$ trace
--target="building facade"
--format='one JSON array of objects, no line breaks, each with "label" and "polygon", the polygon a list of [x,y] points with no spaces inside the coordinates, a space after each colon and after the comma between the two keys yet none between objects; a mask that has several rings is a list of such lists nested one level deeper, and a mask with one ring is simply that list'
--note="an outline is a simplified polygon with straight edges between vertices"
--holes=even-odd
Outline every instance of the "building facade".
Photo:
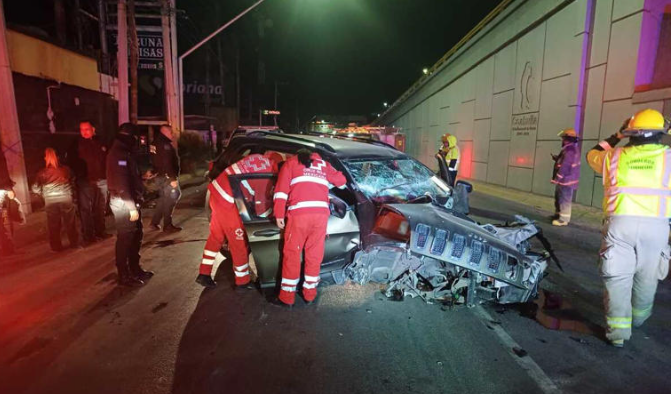
[{"label": "building facade", "polygon": [[[457,135],[462,154],[459,176],[544,195],[553,195],[551,154],[560,149],[559,131],[573,126],[581,136],[584,153],[600,140],[616,132],[626,118],[642,108],[654,108],[670,118],[670,0],[515,0],[503,2],[487,21],[435,66],[383,114],[378,123],[402,127],[407,137],[407,151],[431,167],[436,168],[435,155],[441,134],[448,132]],[[584,158],[576,200],[582,204],[600,206],[602,197],[601,177],[593,173]]]}]

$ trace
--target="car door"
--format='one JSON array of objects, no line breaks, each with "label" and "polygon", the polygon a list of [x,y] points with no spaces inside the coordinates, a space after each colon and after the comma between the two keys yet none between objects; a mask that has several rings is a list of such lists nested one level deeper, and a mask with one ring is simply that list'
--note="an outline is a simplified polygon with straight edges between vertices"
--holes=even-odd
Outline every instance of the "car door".
[{"label": "car door", "polygon": [[[276,178],[276,174],[242,174],[229,176],[230,182],[236,203],[247,234],[250,248],[256,265],[259,281],[262,287],[272,287],[279,278],[280,270],[282,240],[282,233],[275,223],[275,219],[272,213],[272,200]],[[348,262],[354,249],[359,245],[359,228],[354,211],[338,197],[330,195],[331,207],[334,212],[329,218],[325,246],[325,253],[322,265],[322,272],[326,272],[340,268]],[[252,188],[254,193],[249,192]]]}]

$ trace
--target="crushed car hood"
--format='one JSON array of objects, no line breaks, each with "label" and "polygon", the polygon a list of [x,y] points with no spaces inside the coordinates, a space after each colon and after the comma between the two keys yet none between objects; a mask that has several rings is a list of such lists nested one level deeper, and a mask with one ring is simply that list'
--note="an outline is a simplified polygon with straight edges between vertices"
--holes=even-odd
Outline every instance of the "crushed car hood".
[{"label": "crushed car hood", "polygon": [[522,289],[532,289],[536,284],[536,275],[528,276],[527,281],[523,271],[531,268],[532,260],[519,251],[517,247],[499,238],[494,234],[476,223],[458,217],[443,209],[432,204],[388,204],[389,208],[405,216],[409,222],[411,230],[410,251],[425,256],[469,269],[504,282]]},{"label": "crushed car hood", "polygon": [[374,243],[356,255],[352,264],[346,268],[346,276],[359,283],[370,281],[390,283],[390,288],[401,288],[406,294],[419,295],[426,300],[441,299],[448,287],[454,292],[456,275],[462,277],[469,271],[469,277],[491,283],[491,293],[495,293],[494,299],[501,303],[524,302],[536,294],[539,282],[547,265],[548,254],[528,251],[529,246],[528,239],[539,232],[533,222],[518,216],[516,222],[509,225],[478,224],[463,216],[456,215],[441,207],[429,204],[386,204],[381,208],[391,210],[405,217],[410,227],[410,238],[407,244]]}]

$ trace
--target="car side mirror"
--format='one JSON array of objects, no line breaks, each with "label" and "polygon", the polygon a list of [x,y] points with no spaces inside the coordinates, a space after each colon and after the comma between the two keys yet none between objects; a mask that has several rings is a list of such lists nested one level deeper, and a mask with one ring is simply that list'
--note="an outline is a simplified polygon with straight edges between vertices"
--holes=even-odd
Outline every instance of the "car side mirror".
[{"label": "car side mirror", "polygon": [[473,189],[473,187],[471,183],[461,180],[460,180],[456,182],[456,184],[455,188],[460,187],[458,186],[464,187],[467,193],[471,193]]},{"label": "car side mirror", "polygon": [[334,196],[330,196],[329,206],[331,215],[342,219],[346,216],[347,212],[347,205],[344,201],[339,198]]}]

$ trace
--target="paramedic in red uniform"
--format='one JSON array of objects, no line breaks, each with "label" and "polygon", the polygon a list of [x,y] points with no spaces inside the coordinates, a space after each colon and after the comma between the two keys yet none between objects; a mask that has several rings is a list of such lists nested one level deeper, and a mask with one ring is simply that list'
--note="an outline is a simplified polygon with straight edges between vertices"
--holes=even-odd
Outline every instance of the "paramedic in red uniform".
[{"label": "paramedic in red uniform", "polygon": [[[196,282],[206,287],[215,287],[216,283],[211,277],[214,261],[226,239],[232,259],[235,278],[235,289],[245,289],[250,283],[250,273],[248,261],[249,252],[244,230],[228,179],[228,175],[256,173],[277,173],[277,163],[283,159],[276,152],[267,152],[265,155],[253,154],[246,157],[228,167],[212,181],[208,187],[210,194],[209,204],[212,211],[212,216],[210,224],[210,233],[204,249],[198,276]],[[243,192],[250,201],[254,201],[256,207],[257,193],[262,201],[266,191],[266,184],[262,184],[255,180],[241,181]],[[268,212],[257,212],[257,216],[264,217]]]},{"label": "paramedic in red uniform", "polygon": [[[297,155],[288,159],[280,171],[275,189],[274,200],[274,213],[278,227],[284,230],[284,239],[281,286],[278,298],[273,304],[284,306],[293,306],[301,269],[301,252],[304,251],[305,266],[304,270],[303,297],[306,302],[311,303],[316,299],[320,268],[324,254],[325,240],[329,215],[328,191],[330,187],[345,188],[346,179],[342,173],[336,170],[318,154],[302,148]],[[285,215],[287,220],[285,229]]]}]

